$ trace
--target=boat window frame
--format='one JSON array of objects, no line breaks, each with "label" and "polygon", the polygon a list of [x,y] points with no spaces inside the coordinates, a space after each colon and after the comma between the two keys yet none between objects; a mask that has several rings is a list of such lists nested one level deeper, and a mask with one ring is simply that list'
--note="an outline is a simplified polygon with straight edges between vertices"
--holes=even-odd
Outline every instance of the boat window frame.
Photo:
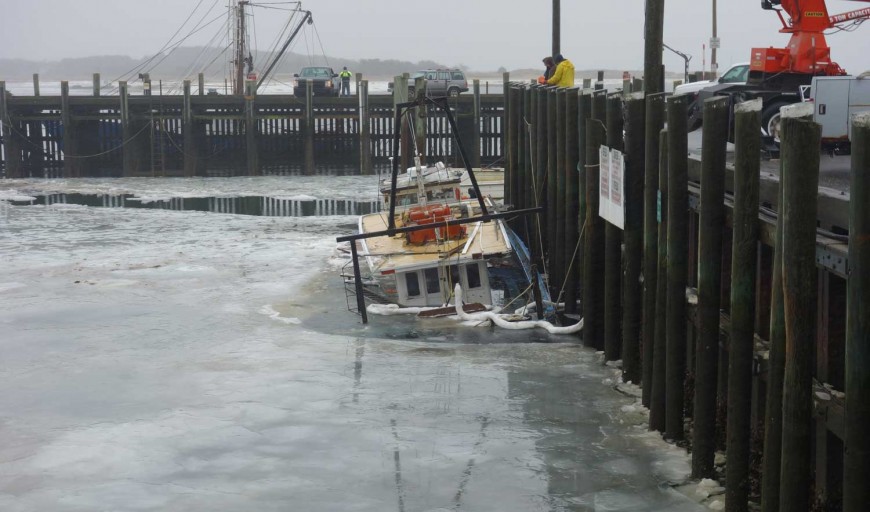
[{"label": "boat window frame", "polygon": [[[467,286],[470,290],[480,288],[483,286],[483,281],[481,275],[481,271],[479,263],[475,262],[473,263],[465,264],[466,270],[466,280]],[[474,279],[472,279],[472,275],[471,271],[472,267],[474,270]],[[476,280],[477,285],[473,285]]]},{"label": "boat window frame", "polygon": [[[422,289],[420,285],[420,280],[418,275],[416,271],[410,272],[404,272],[405,280],[405,290],[408,298],[422,297]],[[413,275],[413,285],[416,289],[416,293],[412,295],[412,288],[410,279]]]}]

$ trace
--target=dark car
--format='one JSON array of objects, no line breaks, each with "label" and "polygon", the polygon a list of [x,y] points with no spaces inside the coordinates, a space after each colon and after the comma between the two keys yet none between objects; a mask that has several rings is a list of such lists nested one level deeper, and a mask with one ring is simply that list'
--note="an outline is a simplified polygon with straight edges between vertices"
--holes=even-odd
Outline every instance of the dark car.
[{"label": "dark car", "polygon": [[294,84],[294,95],[298,97],[304,97],[306,93],[306,85],[308,81],[311,81],[313,88],[313,94],[316,96],[339,96],[340,88],[339,75],[335,73],[331,67],[303,67],[299,74],[294,74],[295,79]]},{"label": "dark car", "polygon": [[[415,82],[416,78],[424,78],[426,86],[427,95],[431,97],[438,97],[449,96],[454,97],[469,90],[468,83],[463,71],[459,69],[429,69],[416,72],[409,77],[409,96],[414,96],[415,90]],[[393,82],[388,82],[388,90],[392,93],[393,86]]]}]

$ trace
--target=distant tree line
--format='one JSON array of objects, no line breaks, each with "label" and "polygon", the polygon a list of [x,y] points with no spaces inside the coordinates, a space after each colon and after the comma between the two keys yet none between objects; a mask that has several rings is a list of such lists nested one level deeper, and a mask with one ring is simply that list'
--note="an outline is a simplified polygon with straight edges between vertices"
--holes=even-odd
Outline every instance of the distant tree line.
[{"label": "distant tree line", "polygon": [[[183,47],[170,53],[136,59],[129,56],[111,55],[61,59],[56,61],[36,61],[21,59],[0,59],[0,80],[28,80],[35,72],[45,79],[66,80],[86,80],[91,78],[93,73],[100,73],[103,81],[127,80],[132,81],[138,78],[139,73],[149,73],[155,79],[195,79],[200,71],[209,79],[223,78],[230,75],[232,54],[215,48],[195,47]],[[456,67],[468,70],[465,66],[448,66],[442,63],[426,60],[416,62],[391,59],[345,59],[322,56],[312,57],[288,52],[281,59],[272,74],[287,76],[297,72],[302,67],[312,65],[328,65],[339,71],[345,65],[352,71],[375,77],[390,77],[406,72],[412,72],[418,69]],[[269,52],[254,52],[254,71],[263,72],[271,61]]]}]

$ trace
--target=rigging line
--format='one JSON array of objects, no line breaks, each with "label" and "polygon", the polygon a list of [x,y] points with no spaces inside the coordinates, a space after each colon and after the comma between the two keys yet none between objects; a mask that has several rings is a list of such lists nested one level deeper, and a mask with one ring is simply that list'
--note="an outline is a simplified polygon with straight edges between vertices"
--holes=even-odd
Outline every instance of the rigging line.
[{"label": "rigging line", "polygon": [[212,19],[204,25],[196,30],[190,33],[182,39],[177,42],[167,53],[163,54],[159,61],[145,71],[150,71],[160,64],[165,60],[176,50],[188,39],[197,33],[203,30],[216,21],[222,19],[222,15]]},{"label": "rigging line", "polygon": [[[254,41],[254,54],[258,53],[259,48],[257,36],[256,19],[252,10],[251,15],[251,19],[252,29]],[[252,60],[251,65],[253,69],[253,62]],[[250,52],[250,46],[249,48],[249,54]]]},{"label": "rigging line", "polygon": [[[156,66],[160,64],[167,58],[185,41],[196,33],[204,29],[216,21],[222,18],[222,15],[213,19],[195,31],[190,33],[181,40],[177,42],[171,50],[162,56],[162,58],[147,71],[153,70]],[[130,73],[126,75],[117,78],[112,82],[118,81],[122,78],[130,77],[135,72],[142,69],[146,64],[155,59],[158,56],[156,55],[146,61],[147,62],[141,64]],[[117,85],[112,91],[113,92],[118,91]]]},{"label": "rigging line", "polygon": [[261,7],[272,5],[292,5],[296,4],[297,8],[301,7],[301,1],[289,1],[287,2],[261,2],[251,3],[252,6]]},{"label": "rigging line", "polygon": [[297,11],[287,19],[282,29],[273,42],[270,47],[266,60],[267,63],[272,62],[279,50],[281,42],[285,40],[292,24],[296,17],[299,11]]},{"label": "rigging line", "polygon": [[[63,155],[64,159],[68,158],[73,159],[83,159],[99,157],[118,150],[125,146],[138,136],[146,129],[150,127],[152,121],[149,121],[137,132],[121,144],[113,148],[99,153],[88,155],[69,155],[65,150],[59,150]],[[46,153],[42,146],[33,142],[27,135],[23,133],[11,123],[11,119],[7,114],[7,122],[9,123],[11,130],[20,136],[23,140],[25,142],[39,152],[43,156],[48,157],[53,156],[49,153]]]},{"label": "rigging line", "polygon": [[309,34],[308,30],[304,27],[303,28],[304,32],[303,36],[305,41],[307,57],[308,57],[308,62],[309,66],[312,65],[311,52],[308,39]]},{"label": "rigging line", "polygon": [[572,257],[571,262],[565,274],[565,278],[563,281],[562,286],[557,298],[556,303],[560,303],[566,287],[568,278],[572,270],[574,263],[577,259],[577,253],[582,242],[586,226],[586,222],[584,219],[584,223],[581,229],[575,249]]},{"label": "rigging line", "polygon": [[[223,27],[220,27],[213,37],[209,40],[207,44],[189,67],[185,71],[182,76],[190,76],[194,70],[199,67],[200,60],[207,52],[217,50],[217,55],[206,65],[200,68],[203,72],[218,58],[226,51],[226,48],[222,50],[214,47],[219,39],[220,39]],[[182,83],[178,83],[169,89],[168,94],[173,94]]]},{"label": "rigging line", "polygon": [[316,23],[312,22],[313,28],[319,44],[320,46],[322,56],[323,56],[327,66],[329,66],[329,61],[327,56],[324,51],[322,42],[320,38]]},{"label": "rigging line", "polygon": [[[535,153],[536,153],[531,135],[532,123],[529,123],[523,115],[523,120],[526,124],[527,129],[530,133],[528,139],[529,139],[530,163],[530,167],[533,189],[533,196],[535,200],[535,207],[539,206],[540,199],[538,187],[537,175],[535,171],[536,157]],[[543,253],[543,232],[541,224],[540,215],[535,215],[535,221],[537,226],[538,242],[541,253]],[[541,263],[545,274],[548,275],[545,261],[545,258],[541,258]]]},{"label": "rigging line", "polygon": [[[117,81],[124,77],[134,73],[145,65],[151,60],[152,60],[171,44],[172,40],[176,37],[190,20],[203,2],[204,0],[200,0],[182,24],[178,28],[176,31],[158,52],[151,57],[151,58],[135,67],[126,73],[112,80],[112,82]],[[215,0],[215,4],[218,2]]]}]

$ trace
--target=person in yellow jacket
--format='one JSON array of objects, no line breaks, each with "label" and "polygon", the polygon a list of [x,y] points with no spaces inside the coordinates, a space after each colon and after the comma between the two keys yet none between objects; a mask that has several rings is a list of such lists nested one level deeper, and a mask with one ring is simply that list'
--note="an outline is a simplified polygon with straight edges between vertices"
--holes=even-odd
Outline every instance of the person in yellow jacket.
[{"label": "person in yellow jacket", "polygon": [[575,75],[574,65],[560,54],[555,56],[556,69],[552,76],[547,80],[547,84],[562,87],[570,87],[574,86],[574,73]]},{"label": "person in yellow jacket", "polygon": [[352,76],[352,72],[348,71],[346,65],[339,74],[341,83],[340,88],[340,96],[350,96],[350,79]]}]

